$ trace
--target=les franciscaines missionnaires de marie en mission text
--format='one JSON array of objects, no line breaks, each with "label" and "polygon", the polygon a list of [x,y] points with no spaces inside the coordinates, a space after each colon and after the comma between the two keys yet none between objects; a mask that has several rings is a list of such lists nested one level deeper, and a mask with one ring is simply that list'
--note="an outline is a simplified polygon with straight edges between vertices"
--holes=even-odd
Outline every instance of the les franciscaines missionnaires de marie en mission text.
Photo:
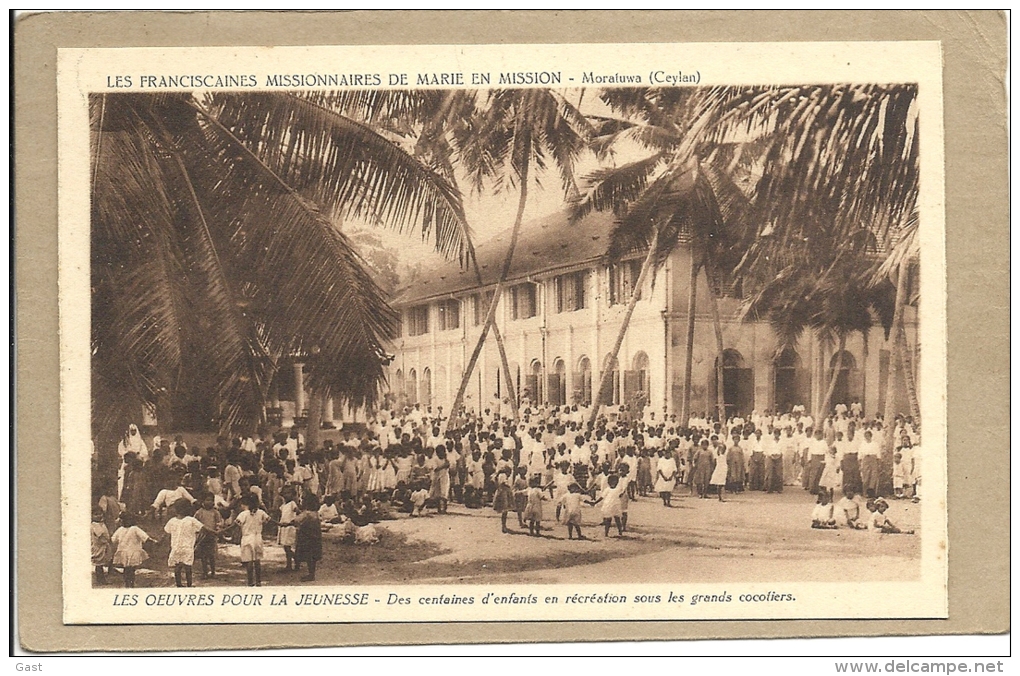
[{"label": "les franciscaines missionnaires de marie en mission text", "polygon": [[[241,88],[272,87],[293,87],[297,88],[326,87],[437,86],[493,85],[498,86],[555,85],[577,82],[578,77],[564,76],[561,71],[495,72],[446,72],[409,74],[405,73],[298,73],[270,74],[260,78],[255,74],[112,74],[107,76],[106,85],[111,89]],[[700,72],[653,70],[646,75],[631,73],[597,73],[590,71],[581,73],[580,84],[612,85],[617,84],[650,84],[671,85],[700,83]]]}]

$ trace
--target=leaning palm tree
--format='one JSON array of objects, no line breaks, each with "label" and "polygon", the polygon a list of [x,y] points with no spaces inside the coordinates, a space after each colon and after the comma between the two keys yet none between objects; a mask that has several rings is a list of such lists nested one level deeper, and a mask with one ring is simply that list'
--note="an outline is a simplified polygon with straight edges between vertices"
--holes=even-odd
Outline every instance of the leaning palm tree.
[{"label": "leaning palm tree", "polygon": [[[318,100],[323,104],[370,125],[396,142],[449,183],[459,194],[463,194],[456,165],[459,160],[454,130],[463,129],[466,120],[473,119],[477,115],[478,91],[459,89],[455,90],[347,90],[316,95]],[[498,326],[493,322],[491,329],[496,342],[505,383],[514,419],[518,414],[517,397],[514,390],[504,343]],[[485,285],[475,252],[470,225],[465,220],[461,264],[471,265],[479,288]]]},{"label": "leaning palm tree", "polygon": [[[647,249],[641,271],[607,364],[615,363],[644,282],[655,274],[676,247],[686,243],[691,249],[687,336],[687,360],[681,420],[689,415],[697,277],[703,269],[718,283],[739,261],[747,231],[744,218],[749,199],[738,183],[749,179],[750,158],[759,152],[760,134],[717,134],[732,107],[751,99],[759,92],[713,88],[709,89],[644,89],[604,90],[601,99],[623,118],[595,118],[598,134],[594,148],[605,157],[618,145],[636,144],[648,153],[645,157],[619,166],[597,170],[585,177],[587,190],[574,201],[573,215],[576,220],[595,210],[612,210],[618,215],[608,254],[611,261],[631,251]],[[605,367],[589,419],[594,424],[606,396],[612,368]],[[722,363],[722,337],[719,319],[715,321],[719,369]],[[714,317],[718,315],[716,283],[711,294]],[[724,412],[721,386],[717,395],[720,417]]]},{"label": "leaning palm tree", "polygon": [[[915,206],[918,186],[916,85],[834,85],[830,86],[720,87],[697,89],[649,89],[607,90],[602,96],[623,119],[602,120],[608,144],[623,138],[650,151],[645,158],[595,176],[597,185],[590,191],[587,208],[605,209],[636,202],[715,150],[729,145],[732,164],[727,172],[748,202],[741,210],[735,244],[716,249],[716,258],[742,254],[733,272],[762,280],[790,250],[812,241],[819,223],[833,231],[830,240],[838,247],[864,224],[880,240]],[[694,295],[698,270],[703,266],[718,279],[726,269],[695,248],[691,270],[687,360],[682,418],[689,414]]]},{"label": "leaning palm tree", "polygon": [[203,392],[221,429],[250,428],[262,420],[268,391],[282,358],[301,354],[308,360],[308,389],[356,406],[374,403],[384,376],[384,344],[396,328],[396,318],[345,236],[332,223],[340,216],[418,232],[445,254],[461,255],[466,227],[459,193],[449,182],[377,130],[338,111],[317,95],[279,93],[194,95],[173,93],[153,95],[99,94],[90,99],[92,138],[92,334],[94,433],[102,445],[144,406],[154,407],[161,417],[173,411],[175,402]]},{"label": "leaning palm tree", "polygon": [[497,190],[516,187],[518,191],[518,204],[510,240],[480,334],[466,366],[451,409],[451,416],[459,413],[473,371],[481,354],[488,333],[495,324],[495,316],[511,266],[523,219],[530,184],[535,180],[531,174],[533,166],[542,169],[551,158],[559,172],[563,189],[569,195],[575,194],[574,164],[585,149],[591,129],[587,119],[559,91],[548,89],[491,90],[473,114],[461,117],[454,128],[453,145],[462,166],[469,175],[474,189],[480,191],[492,184]]}]

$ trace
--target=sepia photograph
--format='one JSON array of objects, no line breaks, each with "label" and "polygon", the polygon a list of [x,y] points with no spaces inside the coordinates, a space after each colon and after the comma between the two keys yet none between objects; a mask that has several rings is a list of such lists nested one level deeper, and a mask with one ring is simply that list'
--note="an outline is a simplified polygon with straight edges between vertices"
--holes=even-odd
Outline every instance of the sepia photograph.
[{"label": "sepia photograph", "polygon": [[[476,72],[347,73],[318,68],[289,73],[143,74],[135,67],[81,92],[87,135],[87,285],[73,290],[89,320],[75,340],[89,374],[77,385],[89,412],[90,458],[80,436],[65,445],[65,490],[88,493],[88,510],[63,516],[87,560],[65,562],[65,574],[113,597],[106,605],[239,608],[361,606],[464,607],[562,605],[709,609],[714,613],[796,616],[804,585],[928,584],[923,608],[945,607],[945,579],[924,574],[926,551],[945,547],[944,424],[944,378],[928,347],[944,335],[943,222],[921,194],[922,150],[932,153],[941,129],[925,128],[917,80],[734,84],[702,82],[701,70],[488,70]],[[941,312],[922,312],[928,294]],[[914,613],[895,604],[879,614]]]}]

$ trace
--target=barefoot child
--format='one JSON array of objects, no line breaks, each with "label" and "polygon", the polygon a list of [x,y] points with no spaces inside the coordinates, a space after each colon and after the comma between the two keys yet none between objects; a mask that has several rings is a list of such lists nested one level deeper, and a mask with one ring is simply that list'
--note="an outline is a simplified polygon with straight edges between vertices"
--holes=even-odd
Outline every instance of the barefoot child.
[{"label": "barefoot child", "polygon": [[95,571],[96,584],[101,585],[106,584],[106,572],[112,563],[113,551],[110,533],[104,521],[105,514],[103,509],[97,508],[93,510],[91,528],[91,561]]},{"label": "barefoot child", "polygon": [[833,512],[834,508],[830,500],[828,491],[820,491],[817,498],[815,507],[812,512],[812,520],[811,527],[817,529],[833,529],[837,528]]},{"label": "barefoot child", "polygon": [[872,532],[877,532],[887,534],[914,534],[913,530],[904,531],[895,526],[884,514],[890,505],[881,497],[875,500],[873,504],[874,510],[869,519],[869,527]]},{"label": "barefoot child", "polygon": [[718,491],[718,497],[720,502],[725,502],[724,497],[726,480],[728,471],[728,467],[726,459],[726,450],[724,445],[720,444],[717,448],[715,458],[715,464],[710,481],[710,486],[717,487]]},{"label": "barefoot child", "polygon": [[523,516],[525,510],[527,506],[528,482],[528,469],[525,467],[520,467],[517,471],[516,477],[513,484],[513,495],[514,507],[518,520],[518,525],[522,530],[525,526]]},{"label": "barefoot child", "polygon": [[321,525],[318,514],[319,504],[318,498],[313,494],[307,494],[304,499],[300,513],[295,517],[294,522],[296,530],[295,559],[296,564],[305,563],[309,572],[300,579],[303,581],[315,581],[317,562],[322,558],[322,536]]},{"label": "barefoot child", "polygon": [[581,504],[583,499],[583,495],[580,486],[575,482],[570,484],[568,491],[561,499],[562,511],[563,520],[567,527],[568,533],[568,539],[573,539],[573,534],[576,529],[578,539],[584,539],[580,529],[581,521]]},{"label": "barefoot child", "polygon": [[125,588],[135,588],[135,574],[136,568],[149,558],[143,547],[144,543],[151,540],[156,541],[135,524],[135,516],[129,512],[123,512],[119,518],[121,526],[116,530],[111,538],[111,544],[117,548],[113,558],[114,565],[123,567]]},{"label": "barefoot child", "polygon": [[222,515],[215,506],[215,494],[208,493],[203,496],[200,507],[195,514],[195,518],[205,526],[208,531],[202,531],[199,535],[195,550],[195,554],[202,566],[203,579],[210,579],[215,577],[216,571],[217,536],[213,534],[223,530],[224,521]]},{"label": "barefoot child", "polygon": [[172,506],[173,515],[164,526],[164,531],[170,535],[171,541],[167,567],[173,568],[176,586],[181,587],[186,586],[193,587],[193,566],[196,548],[197,536],[202,531],[214,532],[204,526],[202,522],[191,516],[191,505],[185,500],[180,500]]},{"label": "barefoot child", "polygon": [[590,504],[595,505],[601,503],[602,522],[605,537],[609,536],[610,528],[615,521],[619,536],[623,536],[623,530],[621,504],[621,495],[626,488],[620,484],[619,475],[613,474],[608,477],[606,487],[599,498]]},{"label": "barefoot child", "polygon": [[524,518],[528,523],[529,535],[539,537],[541,533],[541,522],[543,518],[543,510],[542,503],[548,499],[545,494],[539,478],[533,476],[529,483],[528,500],[524,514]]},{"label": "barefoot child", "polygon": [[[655,466],[655,474],[656,476],[654,489],[659,495],[662,500],[664,507],[671,507],[671,497],[675,486],[676,480],[677,468],[672,456],[665,451],[661,451],[659,459]],[[723,458],[723,463],[725,466],[725,461]]]},{"label": "barefoot child", "polygon": [[283,547],[286,559],[286,571],[296,571],[300,569],[300,563],[295,562],[293,550],[296,543],[296,528],[293,522],[300,510],[296,497],[296,489],[292,486],[288,486],[282,491],[285,502],[281,508],[279,521],[278,544]]},{"label": "barefoot child", "polygon": [[493,500],[493,510],[501,515],[501,533],[510,533],[507,527],[508,512],[514,505],[514,498],[512,489],[510,483],[510,473],[511,471],[509,467],[503,467],[497,472],[495,480],[496,484]]},{"label": "barefoot child", "polygon": [[622,530],[626,531],[628,519],[629,502],[633,492],[633,482],[630,476],[630,466],[625,462],[621,462],[618,467],[620,491],[621,513]]},{"label": "barefoot child", "polygon": [[248,494],[243,501],[246,509],[236,516],[235,522],[241,533],[241,560],[245,567],[247,575],[248,586],[261,586],[261,561],[263,557],[263,545],[262,540],[263,528],[266,523],[272,523],[279,525],[277,521],[272,520],[268,514],[259,508],[260,500],[256,494]]},{"label": "barefoot child", "polygon": [[857,500],[855,491],[851,488],[844,488],[844,494],[840,501],[836,504],[836,511],[842,515],[843,519],[848,527],[853,529],[862,530],[868,527],[866,523],[861,520],[861,503]]}]

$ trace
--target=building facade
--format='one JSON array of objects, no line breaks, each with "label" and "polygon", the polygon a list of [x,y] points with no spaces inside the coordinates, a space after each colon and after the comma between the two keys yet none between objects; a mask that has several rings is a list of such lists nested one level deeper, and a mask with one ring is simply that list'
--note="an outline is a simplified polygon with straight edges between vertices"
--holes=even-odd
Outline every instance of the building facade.
[{"label": "building facade", "polygon": [[[615,364],[607,363],[643,260],[640,252],[611,265],[606,254],[612,223],[611,214],[594,214],[574,225],[561,213],[524,226],[496,317],[505,344],[514,390],[520,398],[557,405],[590,403],[605,369],[612,371],[604,397],[605,404],[641,404],[671,413],[680,411],[684,376],[688,298],[692,260],[689,248],[680,245],[653,279],[648,275]],[[508,233],[476,248],[484,282],[480,286],[474,273],[454,263],[436,268],[397,295],[393,304],[401,311],[402,327],[392,347],[395,358],[388,371],[390,390],[397,405],[418,404],[449,409],[482,326],[505,250]],[[797,346],[780,350],[768,323],[740,321],[739,289],[723,288],[719,304],[724,348],[722,388],[728,412],[744,414],[767,409],[785,411],[798,404],[817,414],[838,360],[834,346],[826,345],[806,333]],[[849,336],[830,404],[860,402],[868,416],[884,410],[891,346],[879,325],[867,334]],[[715,410],[717,349],[707,278],[702,270],[697,285],[692,376],[692,413]],[[489,335],[464,399],[466,409],[498,408],[508,394],[495,340]],[[917,346],[916,310],[908,306],[905,320],[909,345]],[[898,387],[897,411],[909,413],[903,387]]]}]

